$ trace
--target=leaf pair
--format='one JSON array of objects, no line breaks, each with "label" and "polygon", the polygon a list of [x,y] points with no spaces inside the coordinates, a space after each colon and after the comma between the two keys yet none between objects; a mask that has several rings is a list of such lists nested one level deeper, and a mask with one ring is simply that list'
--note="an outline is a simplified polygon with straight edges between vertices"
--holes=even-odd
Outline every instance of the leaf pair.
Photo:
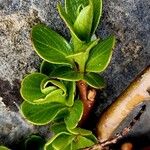
[{"label": "leaf pair", "polygon": [[[44,61],[41,66],[41,72],[48,75],[49,76],[54,79],[58,79],[68,81],[75,81],[84,80],[91,86],[95,88],[100,89],[105,87],[105,82],[103,78],[98,74],[94,73],[84,73],[76,71],[72,68],[71,68],[68,66],[59,65],[51,64],[47,62]],[[70,98],[71,96],[73,94],[70,94]],[[70,88],[73,88],[71,85]],[[68,82],[67,82],[68,84],[70,83]],[[69,86],[70,85],[66,86],[69,87]]]},{"label": "leaf pair", "polygon": [[75,150],[85,148],[91,146],[95,143],[96,143],[96,139],[94,135],[93,135],[91,131],[85,130],[86,129],[77,128],[70,130],[67,129],[64,123],[57,123],[59,124],[54,124],[51,129],[55,134],[55,136],[47,142],[44,149],[47,150],[61,150],[59,149],[66,150]]},{"label": "leaf pair", "polygon": [[95,89],[100,89],[105,87],[105,82],[104,80],[99,74],[95,73],[83,73],[76,71],[75,70],[71,68],[66,66],[61,66],[63,67],[59,67],[54,70],[50,75],[51,78],[63,80],[68,81],[75,81],[84,80],[92,87],[97,88]]},{"label": "leaf pair", "polygon": [[65,3],[65,9],[63,9],[61,5],[58,5],[58,10],[60,15],[67,25],[71,32],[73,41],[75,47],[77,47],[76,45],[77,43],[82,45],[84,43],[81,41],[90,41],[90,39],[94,33],[99,23],[101,15],[102,9],[102,0],[89,0],[89,2],[86,0],[66,0]]}]

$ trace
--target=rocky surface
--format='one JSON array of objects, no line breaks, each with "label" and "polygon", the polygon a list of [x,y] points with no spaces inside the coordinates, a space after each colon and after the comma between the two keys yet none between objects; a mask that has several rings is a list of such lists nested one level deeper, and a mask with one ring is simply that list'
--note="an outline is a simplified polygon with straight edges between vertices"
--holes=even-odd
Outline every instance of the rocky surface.
[{"label": "rocky surface", "polygon": [[[17,105],[21,103],[21,98],[19,94],[20,82],[23,77],[26,73],[32,72],[38,69],[40,61],[39,57],[35,54],[31,46],[30,33],[32,26],[37,23],[42,22],[48,25],[53,29],[68,38],[69,36],[67,28],[65,27],[56,10],[56,4],[59,0],[0,0],[0,98],[0,143],[10,144],[31,133],[37,131],[37,129],[23,120],[18,111]],[[98,36],[104,37],[110,34],[115,34],[117,38],[117,42],[112,61],[110,65],[103,75],[108,80],[108,86],[103,94],[99,95],[101,100],[97,102],[94,114],[97,116],[121,93],[140,71],[150,64],[150,24],[149,26],[150,18],[150,0],[105,0],[104,5],[103,16],[101,20],[101,25],[96,32]],[[137,133],[142,132],[142,134],[150,130],[149,119],[150,121],[150,106],[143,115],[140,123],[134,129]],[[143,131],[139,130],[143,126]]]}]

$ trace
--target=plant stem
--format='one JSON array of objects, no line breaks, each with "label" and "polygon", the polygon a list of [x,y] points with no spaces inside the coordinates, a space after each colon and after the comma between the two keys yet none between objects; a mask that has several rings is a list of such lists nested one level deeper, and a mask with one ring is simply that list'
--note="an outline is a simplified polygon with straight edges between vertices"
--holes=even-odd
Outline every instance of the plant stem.
[{"label": "plant stem", "polygon": [[80,94],[79,93],[80,97],[80,98],[83,103],[83,105],[84,109],[82,118],[79,123],[79,126],[81,126],[85,123],[89,116],[95,102],[96,90],[92,88],[93,89],[88,89],[88,86],[85,81],[81,80],[77,82],[77,84]]}]

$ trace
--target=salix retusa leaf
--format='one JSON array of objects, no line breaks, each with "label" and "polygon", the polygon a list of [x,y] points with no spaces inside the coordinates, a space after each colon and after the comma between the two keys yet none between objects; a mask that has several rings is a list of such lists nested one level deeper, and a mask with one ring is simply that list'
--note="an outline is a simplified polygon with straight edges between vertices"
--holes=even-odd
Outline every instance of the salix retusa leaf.
[{"label": "salix retusa leaf", "polygon": [[[72,64],[71,60],[67,59],[66,56],[72,53],[72,50],[68,42],[61,36],[57,33],[52,30],[46,26],[41,24],[34,26],[32,30],[32,37],[33,45],[35,49],[35,50],[40,57],[46,61],[47,61],[51,63],[59,64],[63,64],[72,65]],[[56,56],[57,54],[57,58]]]},{"label": "salix retusa leaf", "polygon": [[67,111],[67,109],[65,105],[58,103],[54,103],[38,104],[32,104],[24,101],[21,106],[21,113],[26,119],[33,124],[38,125],[43,125],[47,124],[55,119],[59,113],[62,113],[62,111]]},{"label": "salix retusa leaf", "polygon": [[102,0],[91,0],[93,5],[93,20],[91,32],[91,36],[94,35],[97,28],[99,24],[102,13]]},{"label": "salix retusa leaf", "polygon": [[[56,102],[68,105],[68,106],[72,106],[73,105],[75,90],[75,82],[70,83],[70,82],[59,81],[57,80],[51,79],[47,76],[43,74],[39,73],[34,73],[27,76],[26,76],[22,82],[21,89],[21,94],[25,101],[29,102],[30,103],[40,104]],[[71,88],[68,88],[69,87]]]},{"label": "salix retusa leaf", "polygon": [[42,61],[40,68],[40,71],[41,73],[46,75],[49,76],[51,72],[55,70],[55,69],[59,67],[64,66],[64,64],[53,64],[46,61]]},{"label": "salix retusa leaf", "polygon": [[74,69],[67,66],[62,66],[64,67],[60,67],[54,70],[50,75],[51,78],[56,78],[61,80],[70,81],[78,81],[82,79],[83,79],[83,74],[82,73],[75,70]]},{"label": "salix retusa leaf", "polygon": [[105,70],[109,63],[111,59],[112,53],[112,49],[114,48],[115,42],[115,37],[113,36],[111,36],[107,38],[102,41],[100,41],[100,43],[91,50],[89,55],[89,59],[87,60],[86,69],[87,72],[101,72]]},{"label": "salix retusa leaf", "polygon": [[88,84],[89,85],[94,88],[99,89],[101,89],[107,86],[106,85],[104,78],[99,75],[100,74],[94,73],[87,73],[84,75],[84,79]]},{"label": "salix retusa leaf", "polygon": [[45,75],[40,73],[32,73],[34,74],[30,74],[26,76],[23,80],[21,85],[21,89],[20,91],[23,98],[25,100],[31,103],[35,102],[33,101],[35,100],[43,98],[47,97],[46,96],[46,94],[42,93],[41,90],[41,84],[44,79],[48,79],[49,78]]},{"label": "salix retusa leaf", "polygon": [[88,4],[88,0],[65,0],[65,10],[68,15],[70,15],[72,22],[76,22],[75,21],[78,15],[80,10],[78,9],[80,9]]},{"label": "salix retusa leaf", "polygon": [[60,5],[62,4],[58,4],[58,11],[61,17],[64,21],[69,29],[71,33],[73,46],[74,47],[74,51],[75,51],[82,47],[85,42],[80,40],[78,36],[76,34],[73,27],[73,23],[70,19],[70,18],[66,12],[65,13],[65,9]]},{"label": "salix retusa leaf", "polygon": [[90,2],[88,6],[84,7],[80,12],[75,21],[73,26],[74,28],[74,30],[78,37],[83,41],[89,41],[91,31],[93,18],[93,4]]},{"label": "salix retusa leaf", "polygon": [[83,114],[83,105],[81,101],[80,100],[76,100],[74,104],[70,109],[69,107],[69,114],[66,116],[65,121],[67,128],[71,129],[75,128],[78,124],[79,120],[80,121]]}]

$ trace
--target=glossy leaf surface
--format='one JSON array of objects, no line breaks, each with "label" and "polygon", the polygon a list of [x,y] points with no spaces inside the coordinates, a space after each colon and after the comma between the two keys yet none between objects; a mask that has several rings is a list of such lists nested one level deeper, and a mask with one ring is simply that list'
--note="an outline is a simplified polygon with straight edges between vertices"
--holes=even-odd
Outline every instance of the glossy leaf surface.
[{"label": "glossy leaf surface", "polygon": [[77,134],[85,136],[93,134],[92,133],[92,132],[88,130],[77,127],[78,128],[74,128],[72,129],[68,128],[69,132],[75,135],[79,135]]},{"label": "glossy leaf surface", "polygon": [[63,7],[59,4],[58,6],[58,10],[61,17],[64,21],[69,29],[71,33],[73,45],[74,45],[74,51],[78,50],[78,48],[82,47],[82,45],[86,42],[81,41],[77,35],[76,34],[73,27],[74,22],[71,21],[70,17],[65,11]]},{"label": "glossy leaf surface", "polygon": [[66,109],[64,105],[57,103],[40,104],[31,104],[24,101],[21,106],[21,112],[25,118],[29,120],[29,122],[30,122],[36,125],[43,125],[48,123],[55,119],[56,116],[57,118],[57,116],[62,110],[63,112],[65,108]]},{"label": "glossy leaf surface", "polygon": [[76,140],[73,144],[73,148],[76,150],[77,150],[89,147],[95,144],[96,143],[91,140],[85,137],[79,135]]},{"label": "glossy leaf surface", "polygon": [[21,91],[20,89],[21,94],[24,99],[25,100],[32,103],[35,101],[33,100],[39,100],[37,99],[45,98],[46,95],[45,94],[41,92],[41,83],[44,79],[48,79],[49,78],[45,75],[40,73],[32,73],[34,74],[27,75],[23,80],[21,86]]},{"label": "glossy leaf surface", "polygon": [[64,95],[62,90],[61,89],[57,89],[51,92],[43,99],[34,100],[34,103],[37,104],[54,103],[55,102],[65,104],[66,102],[66,100],[65,95]]},{"label": "glossy leaf surface", "polygon": [[65,121],[67,128],[71,129],[75,128],[78,124],[79,120],[80,121],[83,114],[83,105],[81,101],[80,100],[76,100],[74,103],[74,104],[69,110],[69,114],[65,119]]},{"label": "glossy leaf surface", "polygon": [[70,15],[73,22],[76,20],[78,13],[78,11],[79,7],[83,5],[84,6],[86,6],[88,4],[88,0],[65,0],[65,9],[66,13]]},{"label": "glossy leaf surface", "polygon": [[75,136],[73,135],[65,134],[63,134],[61,135],[55,139],[53,143],[52,142],[52,147],[53,147],[58,150],[65,149],[67,147],[68,147],[69,144],[74,140]]},{"label": "glossy leaf surface", "polygon": [[93,6],[91,2],[89,5],[83,8],[77,17],[74,23],[74,30],[76,34],[77,34],[80,39],[84,41],[89,40],[89,37],[91,32],[93,17]]},{"label": "glossy leaf surface", "polygon": [[110,36],[110,37],[106,39],[101,42],[90,51],[89,58],[87,62],[86,69],[87,72],[101,72],[105,70],[109,63],[111,59],[112,53],[112,49],[113,49],[115,44],[115,40],[114,36]]},{"label": "glossy leaf surface", "polygon": [[98,26],[102,13],[102,0],[91,0],[93,5],[93,24],[92,25],[91,36],[94,34]]},{"label": "glossy leaf surface", "polygon": [[50,77],[55,78],[62,80],[71,81],[77,81],[82,79],[83,78],[83,74],[79,72],[78,72],[71,68],[66,66],[62,66],[64,67],[60,67],[53,71],[50,75]]},{"label": "glossy leaf surface", "polygon": [[59,67],[63,66],[63,63],[62,65],[60,64],[54,64],[44,61],[41,63],[40,70],[41,73],[46,75],[49,76],[52,71]]},{"label": "glossy leaf surface", "polygon": [[89,85],[94,88],[99,89],[101,89],[105,87],[106,85],[104,78],[99,75],[100,74],[94,73],[86,73],[84,77],[84,79],[88,84]]},{"label": "glossy leaf surface", "polygon": [[52,145],[52,144],[59,136],[64,135],[71,135],[67,132],[61,132],[55,135],[45,144],[44,149],[45,150],[55,150]]},{"label": "glossy leaf surface", "polygon": [[63,132],[68,132],[67,127],[66,129],[66,124],[63,122],[59,122],[61,123],[53,123],[55,124],[51,125],[50,130],[56,134]]},{"label": "glossy leaf surface", "polygon": [[73,52],[72,51],[70,46],[65,39],[55,32],[51,30],[51,29],[44,25],[40,24],[35,26],[34,26],[32,30],[32,37],[33,45],[35,49],[35,50],[40,57],[46,61],[52,63],[61,64],[65,64],[72,65],[71,61],[67,59],[66,60],[66,56]]},{"label": "glossy leaf surface", "polygon": [[66,105],[68,106],[72,106],[74,103],[74,99],[76,92],[76,84],[73,80],[73,82],[64,81],[64,85],[65,84],[67,89],[66,100]]}]

